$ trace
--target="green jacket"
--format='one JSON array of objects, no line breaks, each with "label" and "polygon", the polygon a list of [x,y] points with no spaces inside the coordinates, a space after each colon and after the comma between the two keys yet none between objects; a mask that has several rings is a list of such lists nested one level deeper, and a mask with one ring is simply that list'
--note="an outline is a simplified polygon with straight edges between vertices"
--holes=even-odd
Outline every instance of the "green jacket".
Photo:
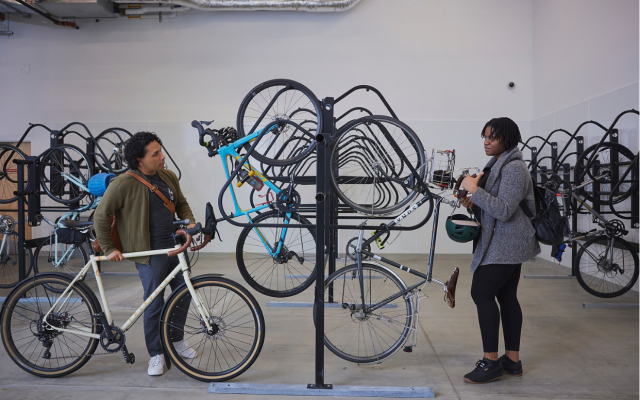
[{"label": "green jacket", "polygon": [[[105,255],[108,255],[115,250],[111,237],[110,215],[115,214],[117,228],[123,248],[123,253],[146,251],[150,250],[149,216],[149,196],[153,195],[147,187],[133,177],[126,174],[122,174],[111,181],[94,214],[94,226],[98,240]],[[174,194],[174,203],[178,219],[184,219],[189,218],[193,224],[195,219],[187,201],[182,192],[177,177],[172,171],[166,169],[158,172],[159,176],[170,188]],[[150,256],[132,258],[129,260],[143,264],[148,264]],[[130,171],[146,179],[145,175],[136,169]]]}]

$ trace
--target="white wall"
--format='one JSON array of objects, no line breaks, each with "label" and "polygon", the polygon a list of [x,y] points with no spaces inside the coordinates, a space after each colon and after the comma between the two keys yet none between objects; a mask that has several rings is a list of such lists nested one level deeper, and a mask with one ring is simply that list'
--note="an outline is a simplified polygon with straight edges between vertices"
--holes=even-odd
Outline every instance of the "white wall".
[{"label": "white wall", "polygon": [[[29,20],[12,17],[13,38],[0,38],[0,118],[3,122],[0,140],[15,140],[30,122],[43,122],[59,128],[70,121],[84,121],[95,133],[109,126],[119,126],[133,131],[148,129],[156,131],[167,142],[185,174],[181,182],[198,218],[202,216],[204,202],[215,200],[222,182],[220,161],[207,159],[205,151],[197,146],[195,134],[189,123],[192,119],[216,119],[216,126],[235,125],[235,116],[241,100],[252,87],[265,80],[281,77],[297,80],[309,87],[319,97],[338,96],[356,84],[370,84],[381,90],[398,115],[419,134],[426,148],[456,148],[458,166],[483,166],[486,161],[481,148],[480,129],[489,118],[507,115],[519,122],[525,135],[529,135],[532,107],[532,5],[530,0],[397,1],[365,0],[346,13],[238,12],[181,14],[175,20],[121,20],[79,21],[80,30],[57,28],[33,18]],[[416,233],[406,233],[387,250],[427,253],[431,223]],[[365,93],[338,105],[337,114],[357,104],[379,112],[384,111],[376,99]],[[214,246],[216,251],[232,251],[238,229],[227,225],[221,228],[226,243]],[[470,252],[470,246],[458,246],[441,234],[438,253]],[[32,135],[34,154],[48,147],[48,140],[43,132]],[[21,74],[21,65],[30,64],[31,73]],[[506,89],[509,81],[516,82],[516,89]],[[443,215],[451,212],[447,205],[443,207]]]},{"label": "white wall", "polygon": [[[181,183],[199,219],[206,201],[215,202],[223,180],[219,159],[208,159],[204,150],[198,147],[194,131],[188,124],[193,119],[216,119],[215,127],[234,125],[237,109],[246,92],[262,81],[279,77],[297,80],[308,86],[319,98],[339,95],[357,84],[370,84],[381,90],[400,118],[420,135],[425,148],[456,148],[458,167],[485,165],[479,134],[482,127],[491,117],[508,116],[517,121],[525,139],[533,134],[545,135],[558,126],[571,131],[591,117],[606,125],[621,110],[637,106],[638,58],[638,7],[636,1],[616,0],[493,0],[473,1],[407,0],[401,1],[365,0],[346,13],[238,12],[181,14],[174,20],[91,20],[79,21],[80,30],[56,27],[36,17],[26,20],[12,15],[13,37],[0,39],[0,140],[16,140],[31,122],[41,122],[59,128],[71,121],[84,121],[95,134],[112,125],[132,130],[152,130],[159,133],[185,173]],[[427,253],[432,222],[416,232],[405,233],[386,250]],[[357,104],[384,113],[378,100],[364,92],[338,105],[337,114]],[[220,230],[226,242],[207,249],[232,252],[239,229],[223,223]],[[457,245],[441,234],[438,243],[438,253],[470,253],[471,245]],[[48,138],[41,130],[30,135],[35,155],[48,147]],[[628,119],[628,138],[637,137],[637,120]],[[451,208],[443,206],[440,231]],[[341,234],[341,248],[353,233]],[[22,65],[30,65],[30,74],[21,73]],[[506,89],[509,81],[516,82],[516,89]],[[408,219],[416,222],[419,212]]]},{"label": "white wall", "polygon": [[[606,1],[592,0],[535,0],[533,5],[533,107],[532,134],[547,137],[554,129],[563,129],[573,134],[583,122],[593,120],[609,128],[619,113],[631,109],[638,109],[638,51],[639,45],[638,2],[633,0]],[[638,115],[628,114],[621,118],[616,127],[620,129],[619,142],[629,148],[633,153],[638,153]],[[586,138],[585,148],[600,141],[605,131],[592,124],[583,127],[578,133]],[[581,216],[578,229],[585,231],[595,227],[588,216]],[[552,140],[557,142],[561,151],[569,137],[559,131],[552,136]],[[628,240],[638,243],[638,229],[630,229]],[[615,208],[622,211],[629,210],[631,206],[630,199]],[[542,257],[551,260],[549,247],[543,246]],[[570,257],[566,256],[561,264],[571,266]],[[549,147],[541,153],[542,157],[550,155]],[[567,161],[575,164],[576,157],[570,157]],[[625,220],[626,227],[630,228],[630,222]],[[575,144],[568,149],[575,149]]]},{"label": "white wall", "polygon": [[639,61],[638,57],[639,39],[638,21],[639,5],[638,0],[534,0],[533,5],[533,119],[537,119],[558,111],[623,88],[638,82]]}]

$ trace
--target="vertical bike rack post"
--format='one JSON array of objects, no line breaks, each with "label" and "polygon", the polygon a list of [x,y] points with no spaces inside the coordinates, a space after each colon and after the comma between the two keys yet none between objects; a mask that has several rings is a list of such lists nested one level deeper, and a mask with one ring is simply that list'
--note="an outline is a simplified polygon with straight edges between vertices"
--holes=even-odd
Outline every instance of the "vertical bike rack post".
[{"label": "vertical bike rack post", "polygon": [[[566,163],[563,166],[563,177],[562,179],[570,184],[571,182],[570,173],[571,175],[571,168],[570,164]],[[567,197],[563,196],[563,206],[566,212],[572,209],[573,200],[571,196]],[[573,253],[576,251],[575,247],[575,242],[572,242],[571,245],[572,251],[571,268],[571,272],[569,276],[575,277],[575,270]],[[572,227],[572,232],[575,232],[577,229],[577,218],[576,213],[572,213],[571,221]],[[564,185],[562,183],[563,189],[569,189]]]},{"label": "vertical bike rack post", "polygon": [[[535,165],[537,157],[537,147],[531,147],[531,165]],[[535,183],[536,182],[537,183],[538,182],[537,178],[537,174],[534,169],[534,171],[532,171],[532,177]]]},{"label": "vertical bike rack post", "polygon": [[552,173],[556,168],[556,164],[558,157],[558,146],[557,142],[552,142],[551,145],[551,165]]},{"label": "vertical bike rack post", "polygon": [[329,184],[329,177],[331,165],[330,160],[331,153],[330,148],[331,140],[334,132],[333,115],[334,98],[328,97],[322,101],[323,118],[325,122],[321,133],[317,135],[316,140],[317,161],[316,186],[316,208],[317,216],[316,221],[317,225],[316,232],[316,280],[314,306],[316,334],[315,347],[315,383],[306,385],[308,389],[332,389],[333,385],[324,383],[324,276],[327,257],[331,258],[329,252],[331,241],[331,197],[331,188]]},{"label": "vertical bike rack post", "polygon": [[27,158],[30,162],[27,166],[28,179],[27,190],[28,194],[27,201],[27,221],[29,226],[36,226],[40,225],[39,215],[41,212],[41,202],[39,189],[40,181],[40,160],[36,157],[31,156]]},{"label": "vertical bike rack post", "polygon": [[[574,211],[572,214],[571,225],[571,232],[578,232],[578,222],[577,201],[572,198],[571,201],[571,206]],[[576,258],[578,249],[577,248],[576,243],[572,243],[571,262],[571,276],[575,276],[578,267],[575,263]],[[576,153],[579,155],[584,152],[584,136],[576,136]],[[576,169],[574,169],[574,178],[573,183],[577,185],[578,183],[575,174]]]},{"label": "vertical bike rack post", "polygon": [[18,226],[18,256],[19,278],[19,282],[26,278],[26,274],[24,249],[25,245],[25,209],[23,196],[27,195],[30,191],[22,189],[25,183],[24,174],[24,167],[32,162],[33,157],[29,157],[25,160],[19,159],[12,160],[16,164],[17,172],[17,189],[15,193],[19,197],[18,200],[17,220]]},{"label": "vertical bike rack post", "polygon": [[[64,190],[64,185],[59,184],[62,179],[59,172],[57,171],[50,170],[50,187],[56,196],[60,196],[64,193],[58,193],[58,190]],[[61,131],[55,130],[50,131],[50,149],[57,147],[62,144],[64,144],[64,139]]]}]

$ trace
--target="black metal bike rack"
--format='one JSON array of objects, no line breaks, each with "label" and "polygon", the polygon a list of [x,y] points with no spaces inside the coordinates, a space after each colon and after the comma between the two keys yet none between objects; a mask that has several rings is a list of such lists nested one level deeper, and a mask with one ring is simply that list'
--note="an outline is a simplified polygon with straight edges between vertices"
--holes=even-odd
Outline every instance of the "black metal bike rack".
[{"label": "black metal bike rack", "polygon": [[[545,138],[538,136],[531,136],[522,146],[522,150],[528,148],[531,153],[531,160],[529,166],[533,179],[539,183],[537,170],[545,171],[549,168],[539,165],[542,161],[548,158],[551,160],[551,172],[562,176],[563,180],[577,184],[581,182],[573,182],[579,177],[571,176],[575,168],[564,161],[571,155],[581,156],[585,149],[583,136],[578,136],[578,132],[585,126],[589,124],[595,125],[604,131],[604,135],[599,141],[593,154],[587,161],[587,165],[592,165],[595,172],[599,167],[606,166],[592,161],[594,156],[606,140],[610,143],[618,143],[619,130],[615,127],[622,116],[629,113],[640,114],[637,110],[631,109],[622,112],[617,116],[608,128],[597,122],[592,120],[581,123],[573,134],[563,129],[557,129],[553,131]],[[631,211],[614,211],[611,205],[608,210],[602,210],[602,206],[593,201],[591,207],[597,212],[602,215],[614,214],[619,217],[630,220],[631,227],[635,229],[640,228],[639,219],[639,204],[638,189],[631,196]],[[564,206],[572,210],[571,221],[572,232],[578,232],[578,215],[586,213],[581,211],[582,207],[575,199],[563,197]],[[559,154],[557,142],[550,141],[555,132],[561,132],[571,137]],[[577,265],[575,263],[578,249],[575,243],[571,247],[571,273],[568,277],[575,277]],[[612,168],[612,183],[624,179],[634,165],[630,165],[626,175],[620,178],[618,168]],[[592,184],[592,192],[598,197],[610,193],[601,193],[598,181]],[[540,153],[547,144],[551,147],[550,156],[539,158]],[[544,143],[538,148],[528,143],[534,139],[541,139]],[[571,143],[575,143],[575,151],[565,154]],[[616,158],[617,150],[612,148],[612,158]],[[590,174],[595,175],[594,171]],[[613,191],[613,187],[609,190]]]},{"label": "black metal bike rack", "polygon": [[[361,85],[353,88],[338,98],[327,97],[320,101],[323,119],[323,128],[316,136],[315,162],[316,166],[316,176],[293,177],[296,184],[316,184],[315,198],[316,224],[297,224],[295,228],[314,228],[316,232],[316,268],[314,296],[315,348],[315,382],[307,384],[307,389],[332,389],[334,385],[325,383],[324,356],[324,289],[325,269],[328,268],[328,274],[335,272],[338,253],[338,230],[357,229],[379,229],[380,225],[339,225],[339,219],[362,219],[362,216],[346,215],[356,213],[340,205],[330,181],[331,169],[336,167],[331,158],[332,143],[342,132],[336,129],[335,104],[358,89],[370,90],[378,95],[392,116],[396,116],[380,92],[371,86]],[[259,136],[238,163],[219,193],[218,204],[222,217],[218,220],[225,220],[233,225],[241,227],[271,227],[278,228],[289,227],[285,224],[241,223],[233,220],[233,214],[229,215],[224,211],[222,200],[231,183],[256,147],[262,136]],[[432,216],[432,208],[421,221],[411,226],[395,226],[388,229],[391,231],[415,230],[425,225]],[[402,209],[394,216],[365,217],[368,219],[381,220],[392,220],[406,210]],[[363,111],[371,115],[366,109],[358,107],[345,112],[340,118],[353,111]],[[267,178],[285,183],[291,181],[286,177]],[[310,205],[304,205],[303,211],[311,212],[314,208]],[[332,291],[329,287],[329,302],[332,302]],[[271,125],[262,128],[264,132],[268,131]]]}]

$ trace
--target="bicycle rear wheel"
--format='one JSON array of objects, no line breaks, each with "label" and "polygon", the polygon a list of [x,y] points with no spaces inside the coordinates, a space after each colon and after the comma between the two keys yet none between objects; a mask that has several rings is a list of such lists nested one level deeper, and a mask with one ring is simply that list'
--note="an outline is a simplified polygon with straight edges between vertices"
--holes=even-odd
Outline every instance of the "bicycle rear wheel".
[{"label": "bicycle rear wheel", "polygon": [[[576,185],[605,173],[609,174],[578,190],[578,194],[594,204],[607,205],[611,202],[615,204],[619,203],[630,197],[638,189],[638,176],[637,167],[627,175],[624,181],[620,182],[620,178],[631,165],[634,155],[630,150],[621,144],[610,142],[605,142],[600,145],[596,144],[589,147],[577,158],[575,169]],[[588,166],[587,162],[592,156],[594,157]],[[597,168],[595,162],[599,163]],[[611,193],[614,188],[615,192]]]},{"label": "bicycle rear wheel", "polygon": [[33,263],[36,274],[41,273],[49,273],[53,272],[66,274],[72,277],[76,276],[88,262],[88,257],[87,252],[81,244],[72,244],[51,242],[51,237],[46,237],[36,248],[33,258]]},{"label": "bicycle rear wheel", "polygon": [[[254,363],[261,351],[264,342],[265,330],[265,322],[260,306],[252,294],[235,282],[224,278],[203,276],[193,278],[191,282],[210,317],[209,323],[213,330],[209,331],[185,283],[171,294],[164,307],[161,320],[161,336],[164,348],[173,363],[185,374],[195,379],[207,382],[217,382],[232,379],[242,374]],[[182,356],[175,347],[176,342],[187,341],[196,355]]]},{"label": "bicycle rear wheel", "polygon": [[589,293],[600,298],[610,298],[619,296],[630,290],[637,282],[639,273],[638,264],[638,253],[628,242],[620,238],[610,238],[605,235],[600,235],[587,240],[578,251],[576,258],[577,269],[576,274],[577,282]]},{"label": "bicycle rear wheel", "polygon": [[87,192],[69,179],[71,176],[77,178],[81,184],[87,187],[88,181],[92,174],[91,167],[84,152],[78,148],[72,145],[65,144],[48,150],[43,156],[41,162],[41,184],[45,191],[51,198],[57,202],[65,204],[77,203],[89,193]]},{"label": "bicycle rear wheel", "polygon": [[[283,79],[277,79],[264,82],[252,89],[243,100],[239,109],[237,117],[238,136],[241,138],[257,132],[276,120],[280,121],[279,125],[269,132],[264,134],[251,155],[257,160],[266,164],[281,166],[295,163],[301,160],[311,153],[315,147],[315,137],[322,129],[322,111],[315,95],[303,85],[295,81]],[[247,143],[244,148],[249,149],[253,143]]]},{"label": "bicycle rear wheel", "polygon": [[[18,234],[15,232],[4,234],[0,234],[0,288],[10,288],[15,286],[20,281],[19,276],[19,245]],[[25,277],[27,277],[31,274],[32,266],[32,257],[30,249],[24,249],[25,257]]]},{"label": "bicycle rear wheel", "polygon": [[24,182],[25,187],[18,189],[17,186],[17,170],[18,166],[12,161],[26,159],[26,155],[19,149],[11,145],[0,145],[0,204],[7,204],[16,201],[20,196],[15,195],[13,191],[20,190],[24,190],[27,184],[27,178],[26,167],[25,170]]},{"label": "bicycle rear wheel", "polygon": [[112,172],[115,174],[120,174],[126,171],[128,167],[124,160],[124,147],[127,140],[132,136],[130,132],[120,128],[110,128],[99,134],[96,138],[96,143],[105,154],[107,158],[106,163],[102,158],[102,154],[96,150],[96,158],[98,167],[105,172]]},{"label": "bicycle rear wheel", "polygon": [[98,339],[71,332],[60,331],[53,328],[74,329],[83,330],[89,333],[96,334],[100,333],[101,327],[95,315],[100,312],[100,306],[95,296],[86,285],[79,283],[74,285],[64,304],[49,314],[47,321],[49,325],[43,323],[44,316],[58,299],[59,295],[72,281],[69,277],[57,274],[44,274],[25,280],[14,289],[5,302],[5,306],[1,319],[3,344],[10,358],[21,368],[32,375],[51,378],[65,376],[82,367],[89,359],[98,345]]},{"label": "bicycle rear wheel", "polygon": [[[363,310],[357,264],[347,266],[335,272],[326,280],[324,297],[325,305],[325,330],[324,341],[327,348],[339,357],[351,362],[360,363],[377,363],[394,354],[406,341],[411,331],[412,320],[414,311],[411,299],[401,296],[373,312],[369,312],[368,308],[395,294],[399,293],[407,288],[404,282],[390,271],[375,264],[362,263],[362,275],[364,283],[365,310]],[[330,288],[334,290],[330,297]]]},{"label": "bicycle rear wheel", "polygon": [[411,187],[424,180],[426,172],[426,161],[423,146],[417,135],[405,124],[393,118],[384,116],[371,116],[356,120],[346,125],[333,144],[332,159],[335,167],[331,169],[331,182],[340,200],[359,213],[370,215],[388,214],[408,206],[418,193]]},{"label": "bicycle rear wheel", "polygon": [[[294,212],[289,220],[289,225],[283,239],[283,228],[253,227],[245,227],[241,233],[237,243],[236,256],[238,267],[245,281],[253,288],[263,294],[273,297],[289,297],[304,291],[315,281],[316,251],[315,228],[296,228],[300,224],[310,224],[312,223]],[[269,211],[255,217],[253,222],[257,224],[284,224],[287,215],[277,211]],[[270,254],[276,251],[279,243],[282,243],[280,252],[275,255]]]}]

